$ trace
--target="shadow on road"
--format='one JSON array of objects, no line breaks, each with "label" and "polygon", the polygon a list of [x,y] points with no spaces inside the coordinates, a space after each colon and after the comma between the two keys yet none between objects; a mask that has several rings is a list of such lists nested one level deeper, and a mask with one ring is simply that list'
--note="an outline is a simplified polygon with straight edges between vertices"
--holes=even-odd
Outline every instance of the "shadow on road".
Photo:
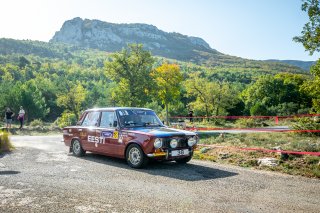
[{"label": "shadow on road", "polygon": [[0,175],[13,175],[21,173],[18,171],[13,171],[10,170],[6,171],[0,171]]},{"label": "shadow on road", "polygon": [[137,172],[143,172],[151,175],[158,176],[163,176],[176,179],[187,181],[197,181],[214,179],[231,177],[237,175],[237,173],[222,170],[204,166],[200,165],[192,164],[192,162],[184,165],[173,162],[153,162],[149,163],[147,167],[142,169],[134,169],[128,166],[125,160],[95,154],[91,153],[87,153],[83,159],[101,164],[105,164],[109,166],[113,166],[124,169],[133,170]]}]

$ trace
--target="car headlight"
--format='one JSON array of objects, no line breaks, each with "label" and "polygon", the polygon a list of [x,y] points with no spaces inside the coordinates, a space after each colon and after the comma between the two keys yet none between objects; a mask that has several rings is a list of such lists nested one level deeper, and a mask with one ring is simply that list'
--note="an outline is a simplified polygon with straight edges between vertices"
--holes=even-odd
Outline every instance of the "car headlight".
[{"label": "car headlight", "polygon": [[154,145],[155,149],[160,149],[158,148],[162,147],[162,140],[160,138],[156,138],[154,142]]},{"label": "car headlight", "polygon": [[178,142],[177,139],[172,139],[170,142],[171,149],[172,148],[176,148],[178,146]]},{"label": "car headlight", "polygon": [[192,147],[193,146],[197,143],[197,139],[194,135],[192,138],[191,136],[188,140],[188,146]]}]

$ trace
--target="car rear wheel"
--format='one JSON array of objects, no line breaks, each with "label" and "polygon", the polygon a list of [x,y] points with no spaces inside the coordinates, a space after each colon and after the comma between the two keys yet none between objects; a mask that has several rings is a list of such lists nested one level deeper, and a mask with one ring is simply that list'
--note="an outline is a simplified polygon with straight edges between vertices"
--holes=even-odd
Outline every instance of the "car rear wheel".
[{"label": "car rear wheel", "polygon": [[86,152],[82,147],[80,141],[76,139],[76,140],[73,141],[72,146],[72,151],[75,156],[79,157],[84,156],[85,152]]},{"label": "car rear wheel", "polygon": [[141,168],[147,165],[148,161],[148,158],[144,153],[139,145],[135,144],[132,144],[127,148],[126,153],[126,159],[129,166],[133,168]]},{"label": "car rear wheel", "polygon": [[192,159],[192,155],[189,156],[184,158],[176,159],[175,161],[180,164],[185,164],[191,160]]}]

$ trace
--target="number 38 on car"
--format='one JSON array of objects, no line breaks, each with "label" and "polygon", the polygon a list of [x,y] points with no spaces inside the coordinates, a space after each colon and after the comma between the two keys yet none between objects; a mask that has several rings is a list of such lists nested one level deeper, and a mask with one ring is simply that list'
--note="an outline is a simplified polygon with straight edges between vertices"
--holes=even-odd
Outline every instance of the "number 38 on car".
[{"label": "number 38 on car", "polygon": [[70,151],[76,156],[83,156],[87,151],[99,154],[126,159],[129,166],[136,168],[140,168],[146,165],[150,159],[162,161],[175,161],[178,163],[186,163],[190,161],[199,139],[197,134],[193,132],[169,128],[164,125],[157,116],[155,112],[149,109],[141,108],[132,108],[117,107],[113,108],[103,108],[86,110],[81,116],[76,126],[68,126],[63,129],[63,138],[65,145],[70,147]]}]

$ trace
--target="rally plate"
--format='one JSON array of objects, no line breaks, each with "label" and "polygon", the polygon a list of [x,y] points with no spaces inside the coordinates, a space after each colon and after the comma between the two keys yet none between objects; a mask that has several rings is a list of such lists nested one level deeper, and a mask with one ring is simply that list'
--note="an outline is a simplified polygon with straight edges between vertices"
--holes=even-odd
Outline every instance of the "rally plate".
[{"label": "rally plate", "polygon": [[175,150],[171,152],[171,156],[173,157],[180,156],[188,156],[189,154],[189,150],[187,149],[184,149],[180,150]]}]

